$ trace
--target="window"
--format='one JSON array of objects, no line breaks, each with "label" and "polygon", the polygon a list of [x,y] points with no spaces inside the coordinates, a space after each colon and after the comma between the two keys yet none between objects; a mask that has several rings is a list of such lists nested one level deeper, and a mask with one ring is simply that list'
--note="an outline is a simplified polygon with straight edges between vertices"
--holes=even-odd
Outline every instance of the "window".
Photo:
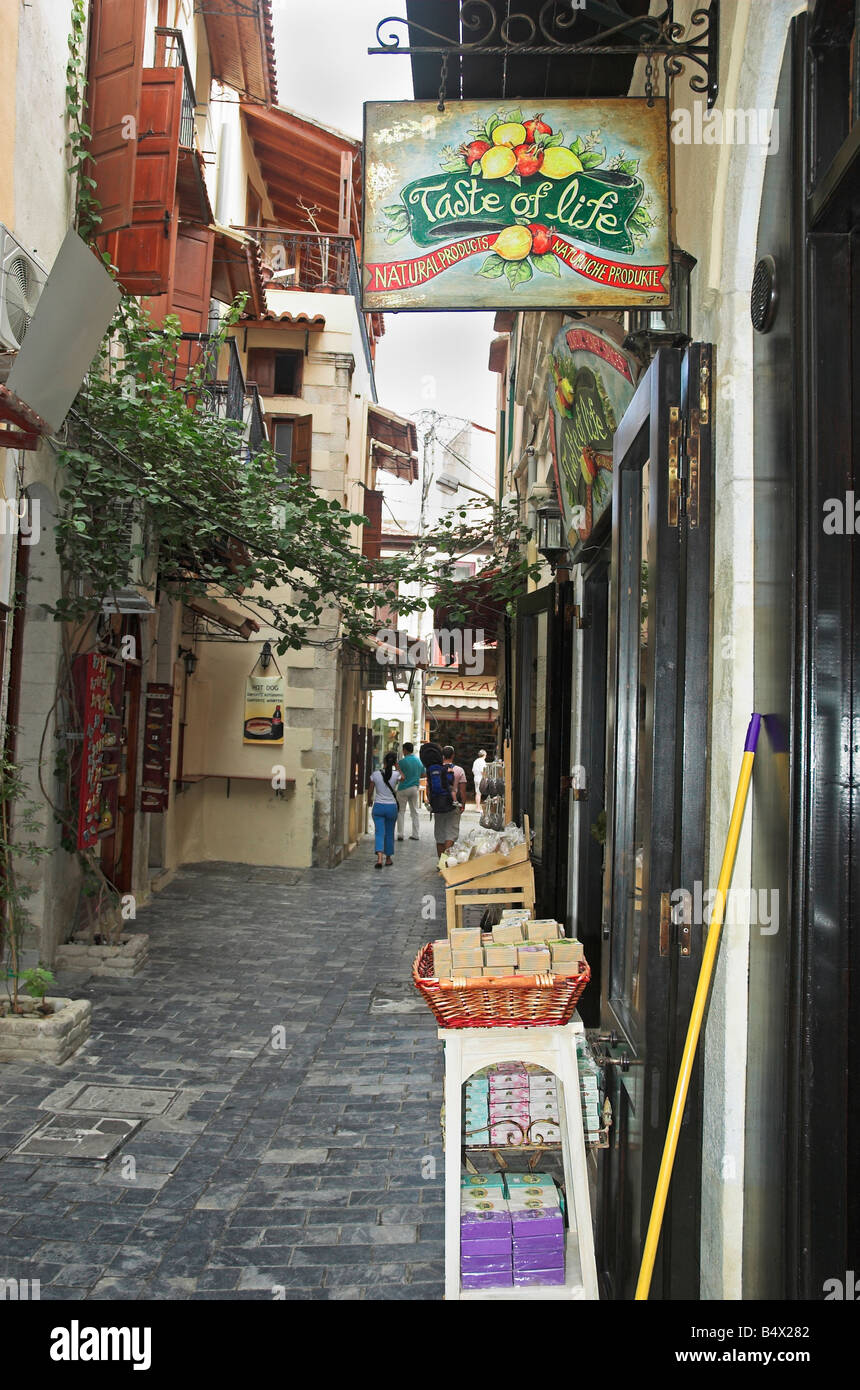
[{"label": "window", "polygon": [[269,421],[272,447],[277,459],[277,472],[280,477],[285,478],[292,473],[310,477],[311,467],[312,416],[275,416]]},{"label": "window", "polygon": [[304,356],[301,350],[278,350],[270,348],[251,348],[248,355],[247,379],[256,383],[261,395],[298,397],[301,393]]}]

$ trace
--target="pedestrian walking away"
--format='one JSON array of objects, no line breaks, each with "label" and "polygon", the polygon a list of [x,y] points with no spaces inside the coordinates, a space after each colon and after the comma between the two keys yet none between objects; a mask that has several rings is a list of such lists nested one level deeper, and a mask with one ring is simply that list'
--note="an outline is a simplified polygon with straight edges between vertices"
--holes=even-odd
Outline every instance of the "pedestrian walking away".
[{"label": "pedestrian walking away", "polygon": [[485,774],[487,763],[487,755],[485,749],[480,749],[478,755],[472,765],[472,770],[475,794],[475,803],[477,808],[480,809],[481,801],[480,784]]},{"label": "pedestrian walking away", "polygon": [[372,813],[375,829],[376,869],[393,864],[395,826],[398,814],[398,804],[396,790],[402,776],[396,766],[396,755],[390,751],[384,757],[382,769],[372,772],[371,777]]},{"label": "pedestrian walking away", "polygon": [[419,840],[419,822],[420,784],[424,771],[423,765],[420,760],[414,753],[414,745],[406,741],[403,745],[403,756],[397,764],[401,777],[397,790],[397,799],[399,808],[397,820],[397,839],[404,840],[405,823],[407,808],[410,812],[411,828],[410,840]]},{"label": "pedestrian walking away", "polygon": [[442,762],[440,766],[428,766],[427,779],[427,800],[434,817],[434,834],[438,856],[450,848],[459,835],[460,817],[465,806],[466,784],[466,775],[462,767],[454,763],[454,748],[449,745],[442,749]]}]

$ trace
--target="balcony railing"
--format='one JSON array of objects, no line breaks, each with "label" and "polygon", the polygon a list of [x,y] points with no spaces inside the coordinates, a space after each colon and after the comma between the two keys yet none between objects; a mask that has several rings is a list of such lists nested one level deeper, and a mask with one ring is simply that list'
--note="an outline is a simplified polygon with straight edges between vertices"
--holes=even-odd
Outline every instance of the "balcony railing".
[{"label": "balcony railing", "polygon": [[374,372],[367,318],[362,308],[361,280],[353,237],[310,233],[281,228],[240,227],[234,228],[254,238],[260,246],[265,279],[269,288],[310,292],[351,294],[354,300],[367,368],[373,384]]},{"label": "balcony railing", "polygon": [[196,141],[196,132],[195,121],[196,101],[194,83],[182,33],[179,29],[156,27],[156,66],[170,68],[181,66],[184,72],[183,89],[180,117],[179,143],[182,148],[194,149]]}]

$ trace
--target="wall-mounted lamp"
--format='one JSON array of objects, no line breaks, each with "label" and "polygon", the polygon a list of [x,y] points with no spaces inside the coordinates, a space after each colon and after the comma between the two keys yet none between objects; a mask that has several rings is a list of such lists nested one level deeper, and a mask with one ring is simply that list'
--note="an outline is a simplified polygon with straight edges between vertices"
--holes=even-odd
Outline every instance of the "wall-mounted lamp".
[{"label": "wall-mounted lamp", "polygon": [[536,509],[537,535],[537,550],[548,562],[553,572],[567,559],[568,545],[564,529],[564,521],[558,506],[553,500]]},{"label": "wall-mounted lamp", "polygon": [[189,677],[193,675],[198,663],[198,658],[191,648],[178,647],[178,657],[184,660],[186,675]]},{"label": "wall-mounted lamp", "polygon": [[259,659],[260,665],[265,672],[271,663],[273,658],[270,641],[265,641],[262,647]]},{"label": "wall-mounted lamp", "polygon": [[672,268],[669,306],[633,311],[627,315],[628,332],[623,344],[624,348],[635,353],[646,366],[660,347],[685,347],[691,340],[691,273],[697,262],[693,255],[673,246],[671,256]]}]

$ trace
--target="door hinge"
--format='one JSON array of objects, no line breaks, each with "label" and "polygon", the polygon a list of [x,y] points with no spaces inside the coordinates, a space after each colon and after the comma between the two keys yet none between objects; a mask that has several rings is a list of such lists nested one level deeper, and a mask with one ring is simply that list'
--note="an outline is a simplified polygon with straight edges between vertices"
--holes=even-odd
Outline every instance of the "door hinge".
[{"label": "door hinge", "polygon": [[697,527],[699,523],[700,436],[699,430],[700,422],[700,411],[694,407],[690,413],[690,425],[684,439],[684,452],[686,464],[685,510],[691,527]]},{"label": "door hinge", "polygon": [[679,525],[681,494],[681,482],[679,464],[679,450],[681,433],[680,410],[679,406],[671,406],[669,413],[668,471],[668,523],[672,528]]}]

